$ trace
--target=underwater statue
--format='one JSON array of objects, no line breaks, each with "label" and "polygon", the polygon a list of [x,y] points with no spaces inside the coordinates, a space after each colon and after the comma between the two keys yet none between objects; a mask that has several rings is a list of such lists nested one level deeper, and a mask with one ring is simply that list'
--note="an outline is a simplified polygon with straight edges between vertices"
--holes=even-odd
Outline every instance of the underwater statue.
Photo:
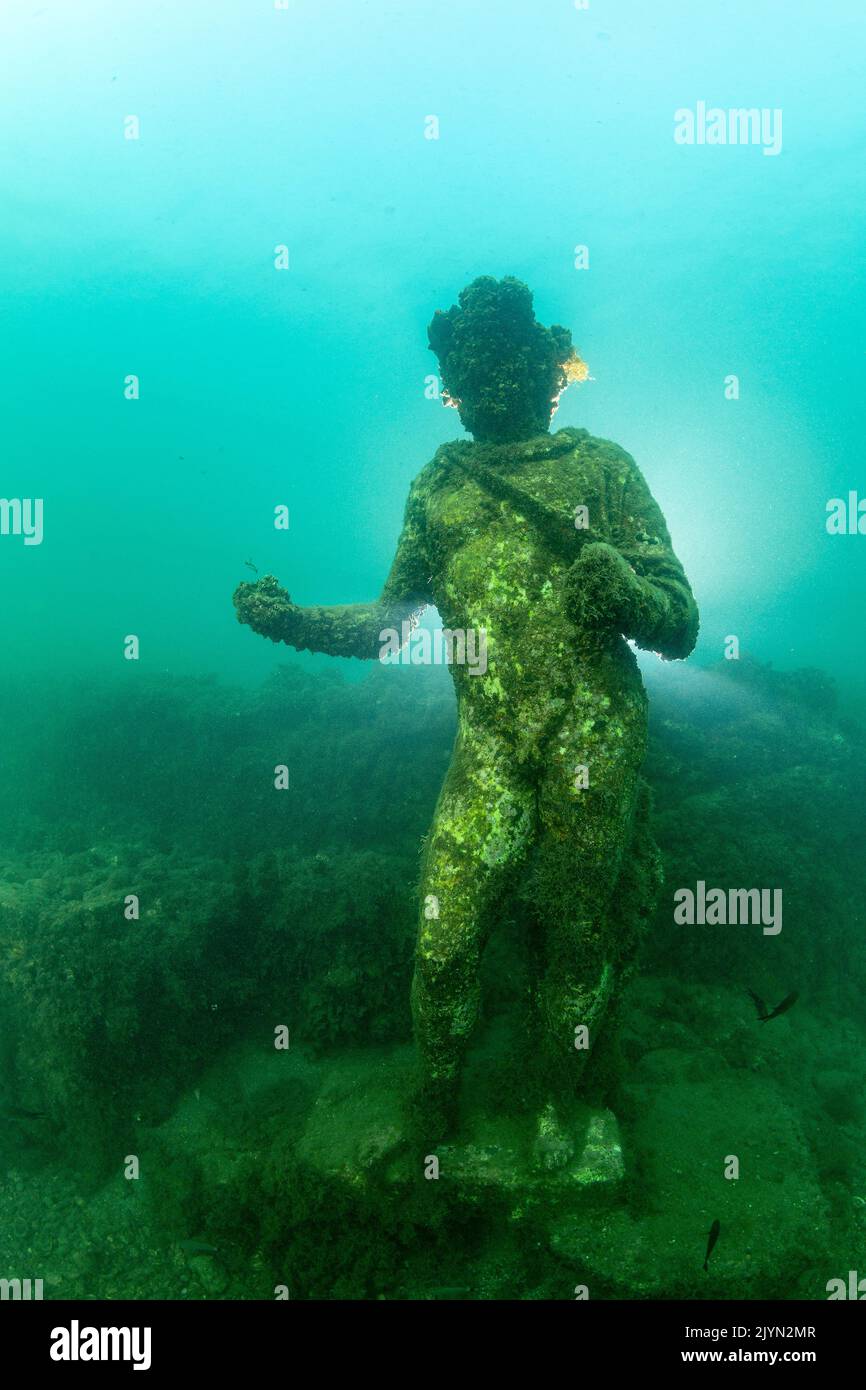
[{"label": "underwater statue", "polygon": [[[648,829],[648,790],[640,775],[647,739],[647,700],[631,643],[671,659],[688,657],[697,639],[698,614],[685,573],[673,552],[665,521],[633,459],[617,445],[572,428],[548,432],[556,403],[568,382],[587,375],[566,328],[538,324],[530,290],[518,280],[480,277],[460,293],[458,306],[436,314],[428,330],[446,398],[474,439],[444,444],[412,483],[394,562],[378,602],[299,608],[271,575],[239,586],[234,596],[238,619],[269,639],[300,649],[371,660],[409,639],[424,607],[434,604],[452,637],[452,672],[458,703],[458,733],[424,852],[412,1006],[422,1077],[415,1106],[429,1139],[439,1141],[453,1125],[462,1059],[479,1011],[481,951],[504,906],[519,903],[533,947],[540,1086],[538,1133],[548,1155],[570,1152],[559,1113],[578,1089],[582,1065],[616,999],[660,886],[658,857]],[[473,633],[485,652],[483,667],[459,659]]]}]

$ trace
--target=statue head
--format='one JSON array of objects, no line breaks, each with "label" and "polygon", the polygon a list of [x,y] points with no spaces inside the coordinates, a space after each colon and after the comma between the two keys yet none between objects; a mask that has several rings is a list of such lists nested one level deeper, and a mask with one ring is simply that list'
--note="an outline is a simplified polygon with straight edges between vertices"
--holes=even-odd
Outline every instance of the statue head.
[{"label": "statue head", "polygon": [[498,443],[522,440],[547,431],[559,397],[570,380],[586,379],[586,369],[573,347],[569,329],[556,325],[546,328],[535,319],[532,293],[524,283],[510,276],[499,281],[483,275],[459,293],[458,303],[445,312],[437,311],[428,328],[429,345],[438,358],[446,403],[457,407],[463,425],[478,441]]}]

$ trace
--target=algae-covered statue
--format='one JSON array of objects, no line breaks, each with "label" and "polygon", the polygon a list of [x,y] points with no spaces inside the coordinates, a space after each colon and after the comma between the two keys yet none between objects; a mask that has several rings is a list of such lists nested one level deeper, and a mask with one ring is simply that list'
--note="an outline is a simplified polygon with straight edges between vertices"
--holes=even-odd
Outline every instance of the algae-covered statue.
[{"label": "algae-covered statue", "polygon": [[454,662],[459,732],[424,850],[412,1006],[423,1077],[418,1108],[430,1139],[442,1139],[453,1118],[461,1061],[479,1009],[481,950],[504,902],[520,899],[537,953],[536,996],[546,1093],[538,1128],[551,1153],[568,1145],[558,1137],[558,1106],[576,1089],[582,1063],[615,999],[659,887],[658,858],[647,828],[648,793],[640,775],[647,740],[647,700],[630,642],[668,658],[686,658],[695,644],[699,619],[688,581],[672,549],[665,521],[633,459],[622,448],[577,429],[548,430],[564,386],[586,374],[566,329],[537,323],[529,289],[518,280],[480,277],[448,312],[437,312],[428,330],[445,394],[474,440],[444,444],[412,483],[395,559],[378,602],[329,607],[297,607],[272,576],[239,585],[234,597],[238,619],[263,635],[302,650],[373,659],[381,655],[388,631],[409,635],[425,605],[435,605],[447,630],[484,634],[486,670]]}]

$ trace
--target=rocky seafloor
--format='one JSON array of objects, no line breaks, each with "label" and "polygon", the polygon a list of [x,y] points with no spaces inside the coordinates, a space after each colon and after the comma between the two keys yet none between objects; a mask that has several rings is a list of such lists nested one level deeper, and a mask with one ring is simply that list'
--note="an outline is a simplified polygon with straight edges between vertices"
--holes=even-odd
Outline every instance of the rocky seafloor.
[{"label": "rocky seafloor", "polygon": [[[289,663],[259,690],[237,690],[206,680],[141,679],[135,688],[5,683],[0,698],[6,729],[0,819],[0,1277],[42,1279],[46,1298],[407,1298],[607,1298],[824,1298],[827,1281],[857,1268],[866,1229],[866,1038],[862,794],[866,741],[823,676],[739,662],[712,668],[648,667],[653,726],[647,767],[667,882],[606,1054],[575,1123],[576,1161],[565,1173],[538,1171],[510,1026],[521,1005],[511,943],[494,944],[486,974],[486,1011],[467,1074],[462,1145],[442,1153],[438,1180],[401,1154],[402,1098],[411,1066],[409,999],[418,854],[453,740],[453,700],[443,671],[372,672],[358,683]],[[672,892],[696,884],[783,888],[784,929],[674,925]],[[775,1003],[797,989],[795,1007],[762,1025],[747,990]],[[291,795],[274,794],[274,764],[291,765]],[[708,1228],[718,1218],[722,1233],[704,1272]],[[286,1027],[290,1046],[274,1048],[275,1027]],[[138,917],[124,915],[130,894],[138,898]]]}]

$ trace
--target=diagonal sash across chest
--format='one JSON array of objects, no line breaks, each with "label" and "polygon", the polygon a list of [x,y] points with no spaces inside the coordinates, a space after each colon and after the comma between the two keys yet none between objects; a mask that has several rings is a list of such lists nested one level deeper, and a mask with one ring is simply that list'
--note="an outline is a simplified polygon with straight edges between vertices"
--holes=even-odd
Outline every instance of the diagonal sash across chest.
[{"label": "diagonal sash across chest", "polygon": [[492,497],[510,502],[520,513],[535,524],[549,547],[568,565],[576,561],[584,545],[599,538],[588,529],[576,527],[573,514],[558,511],[545,502],[503,477],[478,459],[468,460],[455,451],[448,453],[448,462],[486,491]]}]

